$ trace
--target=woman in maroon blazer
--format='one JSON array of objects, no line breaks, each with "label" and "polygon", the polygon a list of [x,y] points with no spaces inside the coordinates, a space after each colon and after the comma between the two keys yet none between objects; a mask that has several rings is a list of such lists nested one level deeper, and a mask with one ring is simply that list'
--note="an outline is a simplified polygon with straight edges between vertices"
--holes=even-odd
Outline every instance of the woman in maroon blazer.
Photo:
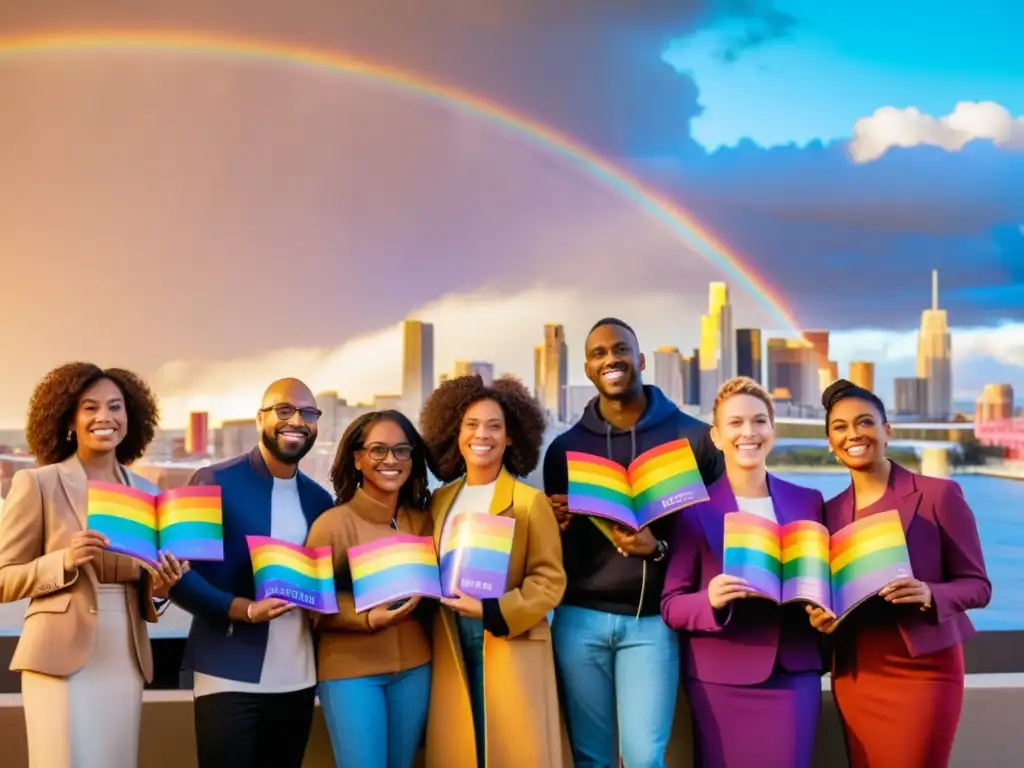
[{"label": "woman in maroon blazer", "polygon": [[673,516],[666,579],[660,608],[666,625],[681,632],[681,660],[683,684],[693,712],[696,764],[704,768],[806,768],[810,766],[821,701],[821,641],[800,605],[780,606],[765,599],[751,599],[745,580],[723,574],[724,514],[739,510],[783,524],[802,519],[822,522],[823,498],[819,491],[788,483],[768,473],[764,464],[774,442],[773,403],[767,392],[750,378],[742,377],[727,381],[718,392],[713,411],[712,439],[724,454],[726,473],[708,489],[710,499]]},{"label": "woman in maroon blazer", "polygon": [[[892,433],[882,403],[874,394],[843,379],[832,384],[822,396],[830,449],[850,471],[852,485],[826,504],[826,523],[832,533],[857,520],[886,510],[899,510],[906,537],[914,577],[897,579],[840,624],[834,636],[833,695],[842,718],[851,768],[886,766],[941,768],[948,765],[962,706],[964,682],[963,641],[976,633],[965,611],[985,607],[992,596],[974,517],[957,482],[927,477],[908,471],[886,458],[885,450]],[[808,609],[813,624],[824,632],[830,632],[833,619],[820,609]]]}]

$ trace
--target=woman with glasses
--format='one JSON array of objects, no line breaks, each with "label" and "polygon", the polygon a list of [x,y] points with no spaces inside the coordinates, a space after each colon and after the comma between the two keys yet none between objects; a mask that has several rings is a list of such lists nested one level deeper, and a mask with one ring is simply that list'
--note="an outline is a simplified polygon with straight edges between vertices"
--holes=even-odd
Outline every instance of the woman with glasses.
[{"label": "woman with glasses", "polygon": [[357,612],[355,608],[347,553],[351,547],[399,535],[429,536],[433,525],[426,509],[429,497],[426,447],[413,425],[399,411],[389,410],[365,414],[351,424],[340,441],[330,475],[338,504],[313,523],[306,545],[310,547],[332,547],[339,612],[314,618],[318,643],[318,691],[337,767],[343,768],[371,766],[411,768],[423,734],[430,695],[431,646],[428,628],[432,609],[418,597]]},{"label": "woman with glasses", "polygon": [[426,747],[429,768],[557,768],[565,764],[566,746],[561,729],[549,616],[563,596],[566,581],[557,521],[546,495],[522,481],[537,465],[546,421],[540,405],[520,381],[501,377],[489,387],[476,375],[455,378],[444,383],[428,398],[421,415],[424,438],[435,456],[436,476],[448,484],[434,493],[430,503],[435,542],[443,553],[457,521],[476,516],[501,517],[514,522],[504,583],[492,582],[493,596],[479,599],[456,588],[434,621],[434,669]]}]

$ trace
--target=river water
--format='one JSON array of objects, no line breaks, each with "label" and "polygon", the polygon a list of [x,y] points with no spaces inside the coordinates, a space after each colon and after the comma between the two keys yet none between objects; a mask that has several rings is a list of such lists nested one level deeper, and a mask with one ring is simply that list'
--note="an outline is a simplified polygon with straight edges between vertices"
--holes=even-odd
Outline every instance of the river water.
[{"label": "river water", "polygon": [[[989,576],[993,584],[992,600],[988,608],[971,612],[972,621],[979,630],[1024,630],[1024,481],[988,477],[976,475],[957,475],[953,478],[959,483],[976,517]],[[779,476],[798,484],[819,489],[827,500],[840,492],[850,484],[846,473],[781,472]]]}]

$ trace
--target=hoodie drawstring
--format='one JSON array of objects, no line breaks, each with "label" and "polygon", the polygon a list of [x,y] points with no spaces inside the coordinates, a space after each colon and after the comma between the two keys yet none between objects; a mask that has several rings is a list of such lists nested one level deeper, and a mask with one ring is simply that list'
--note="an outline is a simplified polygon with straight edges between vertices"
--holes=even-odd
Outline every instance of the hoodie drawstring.
[{"label": "hoodie drawstring", "polygon": [[[647,561],[642,559],[642,579],[640,599],[637,613],[634,619],[638,620],[641,616],[646,587],[647,567]],[[629,463],[631,463],[636,459],[637,453],[637,439],[635,426],[631,426],[629,431],[631,442],[631,446]],[[611,424],[606,423],[606,458],[613,460],[612,451],[612,428]]]}]

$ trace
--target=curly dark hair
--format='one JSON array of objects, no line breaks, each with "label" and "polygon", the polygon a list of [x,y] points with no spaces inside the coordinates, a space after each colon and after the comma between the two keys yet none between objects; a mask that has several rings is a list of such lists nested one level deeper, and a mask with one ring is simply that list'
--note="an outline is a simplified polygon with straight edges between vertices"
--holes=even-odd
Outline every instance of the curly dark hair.
[{"label": "curly dark hair", "polygon": [[359,486],[362,474],[355,466],[355,453],[363,447],[367,435],[375,424],[384,421],[390,421],[402,429],[413,448],[411,475],[399,491],[398,506],[421,510],[426,508],[430,498],[428,469],[432,470],[431,458],[425,442],[411,421],[398,410],[382,410],[364,414],[353,421],[346,430],[338,446],[335,457],[329,472],[329,479],[334,489],[337,504],[342,505],[351,500]]},{"label": "curly dark hair", "polygon": [[500,377],[487,387],[479,375],[469,375],[446,380],[429,396],[422,409],[420,422],[422,434],[434,457],[435,474],[442,482],[451,482],[466,472],[466,466],[458,445],[462,421],[470,406],[482,400],[492,400],[500,406],[503,413],[510,442],[503,455],[503,466],[513,475],[521,478],[530,474],[538,466],[546,422],[544,410],[536,399],[519,379],[509,376]]},{"label": "curly dark hair", "polygon": [[26,427],[26,442],[39,467],[62,462],[76,452],[78,445],[74,433],[68,439],[68,431],[72,430],[80,399],[85,391],[98,381],[108,379],[116,385],[123,396],[127,423],[126,435],[116,448],[116,457],[120,463],[128,465],[142,457],[153,438],[159,421],[159,410],[156,397],[145,381],[130,371],[118,368],[103,369],[91,363],[73,362],[61,366],[49,372],[36,387],[30,399]]}]

